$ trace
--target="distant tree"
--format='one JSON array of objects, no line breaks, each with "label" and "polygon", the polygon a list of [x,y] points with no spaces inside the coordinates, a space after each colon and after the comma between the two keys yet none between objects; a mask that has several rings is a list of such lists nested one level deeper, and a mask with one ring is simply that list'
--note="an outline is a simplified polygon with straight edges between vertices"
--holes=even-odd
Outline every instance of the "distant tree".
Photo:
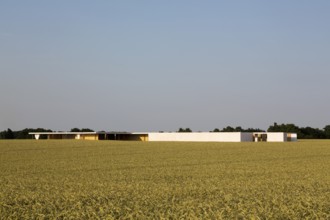
[{"label": "distant tree", "polygon": [[286,132],[299,133],[300,131],[299,127],[293,124],[284,124],[278,125],[275,121],[274,125],[269,127],[267,131],[270,132]]},{"label": "distant tree", "polygon": [[278,132],[280,129],[277,123],[275,121],[274,124],[270,126],[269,127],[267,130],[269,132]]},{"label": "distant tree", "polygon": [[83,128],[81,129],[77,128],[73,128],[72,127],[71,132],[94,132],[94,130],[87,128]]},{"label": "distant tree", "polygon": [[179,128],[178,132],[191,132],[193,131],[189,128],[183,129],[185,128]]},{"label": "distant tree", "polygon": [[241,126],[239,126],[235,128],[234,131],[237,132],[243,132],[244,131]]},{"label": "distant tree", "polygon": [[84,132],[94,132],[94,130],[87,128],[83,128],[79,131]]},{"label": "distant tree", "polygon": [[15,139],[15,137],[14,132],[10,129],[8,127],[7,132],[6,140],[7,139]]},{"label": "distant tree", "polygon": [[[31,132],[51,132],[53,131],[49,129],[39,128],[35,129],[31,128],[25,128],[25,129],[18,131],[13,132],[15,133],[15,138],[18,139],[30,139],[31,137],[32,136],[28,134]],[[42,135],[38,138],[41,139],[47,139],[47,135]]]},{"label": "distant tree", "polygon": [[330,125],[328,125],[324,127],[324,130],[325,138],[330,139]]},{"label": "distant tree", "polygon": [[221,132],[233,132],[236,130],[232,127],[230,126],[226,126],[228,127],[222,129]]},{"label": "distant tree", "polygon": [[2,131],[0,133],[0,139],[5,139],[6,130]]},{"label": "distant tree", "polygon": [[3,139],[15,139],[15,135],[13,131],[9,128],[8,129],[3,131],[3,132],[0,133],[0,138]]},{"label": "distant tree", "polygon": [[326,137],[325,133],[321,130],[317,128],[306,127],[304,128],[300,128],[300,132],[302,133],[302,137],[306,139],[322,139],[326,138]]},{"label": "distant tree", "polygon": [[326,138],[325,129],[323,130],[317,129],[319,128],[305,127],[299,127],[293,124],[282,124],[278,125],[277,123],[274,123],[274,125],[269,127],[267,131],[270,132],[280,132],[297,133],[298,138],[307,139],[321,139]]},{"label": "distant tree", "polygon": [[234,128],[230,126],[228,126],[226,127],[221,130],[220,130],[217,128],[212,131],[215,132],[264,132],[264,130],[257,128],[251,128],[245,129],[240,126],[238,126]]},{"label": "distant tree", "polygon": [[264,130],[257,128],[249,128],[244,130],[246,132],[264,132]]},{"label": "distant tree", "polygon": [[16,139],[28,139],[29,137],[29,132],[33,132],[26,128],[27,129],[20,130],[22,131],[16,131],[15,133]]}]

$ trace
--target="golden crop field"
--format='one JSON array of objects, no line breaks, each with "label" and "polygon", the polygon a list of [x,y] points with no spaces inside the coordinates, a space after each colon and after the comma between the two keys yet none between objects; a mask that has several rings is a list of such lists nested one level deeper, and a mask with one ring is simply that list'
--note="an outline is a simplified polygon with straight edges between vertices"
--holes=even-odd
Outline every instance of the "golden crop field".
[{"label": "golden crop field", "polygon": [[301,141],[294,143],[180,143],[89,141],[17,140],[13,141],[0,141],[0,219],[163,219],[330,219],[330,141]]}]

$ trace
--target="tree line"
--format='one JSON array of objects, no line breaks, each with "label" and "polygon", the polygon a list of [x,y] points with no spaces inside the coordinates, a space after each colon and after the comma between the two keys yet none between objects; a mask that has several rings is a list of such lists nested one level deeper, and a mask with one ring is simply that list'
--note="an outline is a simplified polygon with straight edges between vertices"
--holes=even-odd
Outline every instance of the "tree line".
[{"label": "tree line", "polygon": [[[229,126],[226,127],[220,130],[219,128],[216,128],[212,131],[209,132],[264,132],[264,130],[257,128],[252,128],[244,129],[240,126],[234,127],[236,128]],[[180,129],[176,132],[191,132],[193,131],[189,128],[178,128]]]},{"label": "tree line", "polygon": [[310,126],[304,127],[299,127],[293,124],[282,124],[278,125],[277,123],[274,123],[274,125],[270,126],[267,131],[270,132],[286,132],[297,133],[298,138],[303,139],[330,139],[330,125],[326,125],[323,129],[308,127]]},{"label": "tree line", "polygon": [[[31,132],[54,132],[50,129],[39,128],[35,129],[31,128],[26,128],[22,130],[14,131],[12,131],[9,127],[8,129],[1,132],[0,133],[0,139],[31,139],[32,137],[32,136],[28,134]],[[83,128],[81,129],[77,128],[73,128],[69,131],[74,132],[93,132],[93,130],[88,128]],[[46,135],[42,135],[41,134],[40,139],[46,139],[47,137]]]},{"label": "tree line", "polygon": [[[310,126],[304,127],[300,127],[293,124],[279,124],[275,123],[269,127],[266,132],[280,132],[297,133],[298,139],[330,139],[330,125],[326,125],[323,129],[308,127]],[[49,129],[39,128],[35,129],[31,128],[27,128],[22,130],[17,131],[13,131],[9,128],[1,132],[0,133],[0,139],[31,139],[32,137],[27,133],[32,132],[53,132]],[[264,130],[257,128],[249,128],[245,129],[240,126],[235,127],[227,126],[222,129],[216,128],[211,132],[264,132]],[[87,128],[83,128],[81,129],[77,128],[73,128],[69,131],[74,132],[93,132],[94,130]],[[191,128],[179,128],[178,132],[192,132]],[[40,139],[46,139],[47,137],[45,135],[40,137]]]},{"label": "tree line", "polygon": [[[294,124],[280,124],[274,123],[274,124],[270,126],[267,130],[267,132],[280,132],[297,133],[297,137],[300,139],[330,139],[330,125],[326,125],[323,129],[308,127],[310,126],[304,127],[299,127]],[[266,131],[258,128],[249,128],[245,129],[240,126],[235,127],[227,126],[222,129],[216,128],[212,131],[209,132],[264,132]],[[189,128],[181,128],[177,131],[180,132],[191,132],[193,131]]]}]

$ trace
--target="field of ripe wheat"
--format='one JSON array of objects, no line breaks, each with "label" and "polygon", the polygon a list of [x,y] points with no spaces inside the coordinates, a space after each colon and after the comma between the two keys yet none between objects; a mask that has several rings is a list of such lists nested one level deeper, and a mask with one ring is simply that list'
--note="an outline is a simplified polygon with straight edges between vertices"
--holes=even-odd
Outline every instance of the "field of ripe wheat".
[{"label": "field of ripe wheat", "polygon": [[73,219],[188,219],[300,219],[304,218],[315,219],[330,219],[330,141],[303,141],[287,143],[170,143],[142,142],[87,141],[17,140],[15,141],[0,141],[0,219],[42,219],[46,218]]}]

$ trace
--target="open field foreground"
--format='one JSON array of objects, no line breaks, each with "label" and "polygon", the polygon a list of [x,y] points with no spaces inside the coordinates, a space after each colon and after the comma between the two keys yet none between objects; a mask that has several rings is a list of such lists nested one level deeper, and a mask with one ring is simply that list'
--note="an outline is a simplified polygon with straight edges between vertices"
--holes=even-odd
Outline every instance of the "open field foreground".
[{"label": "open field foreground", "polygon": [[330,141],[302,141],[294,143],[172,143],[138,142],[84,141],[70,141],[25,140],[21,141],[0,141],[0,219],[41,219],[45,218],[74,219],[177,219],[181,218],[188,219],[307,219],[330,219]]}]

